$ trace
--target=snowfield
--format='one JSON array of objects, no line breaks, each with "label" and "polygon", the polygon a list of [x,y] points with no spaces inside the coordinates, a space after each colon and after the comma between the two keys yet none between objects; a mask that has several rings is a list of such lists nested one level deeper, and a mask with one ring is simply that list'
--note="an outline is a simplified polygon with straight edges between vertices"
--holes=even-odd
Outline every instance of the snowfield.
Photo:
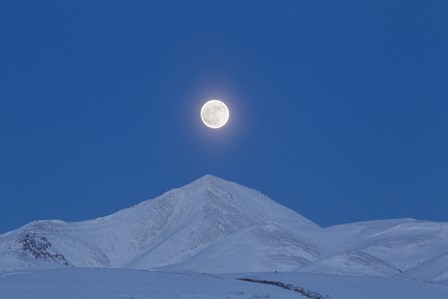
[{"label": "snowfield", "polygon": [[[87,299],[156,299],[169,299],[173,298],[198,299],[258,299],[262,298],[277,299],[311,299],[394,299],[398,298],[415,299],[447,299],[448,286],[425,282],[378,278],[319,275],[288,272],[282,273],[266,273],[238,274],[222,276],[215,276],[204,274],[188,273],[155,272],[139,270],[84,268],[64,268],[11,273],[0,275],[0,298],[15,299],[34,299],[38,298],[55,299],[70,299],[74,298]],[[243,281],[238,278],[250,279],[257,282]]]},{"label": "snowfield", "polygon": [[[0,298],[134,298],[296,298],[300,297],[320,299],[327,295],[333,298],[448,298],[448,224],[410,219],[379,220],[339,225],[323,228],[297,213],[279,204],[257,191],[207,174],[190,184],[167,192],[158,197],[108,216],[86,221],[69,223],[60,220],[34,221],[16,230],[0,235]],[[253,273],[248,276],[233,273]],[[62,296],[64,290],[70,290]]]},{"label": "snowfield", "polygon": [[271,286],[252,284],[229,278],[225,279],[203,274],[194,274],[170,273],[120,269],[68,268],[62,269],[40,270],[28,272],[11,273],[0,277],[0,297],[11,299],[32,299],[36,298],[57,299],[65,298],[100,299],[125,298],[130,299],[167,298],[189,298],[193,299],[220,298],[273,298],[274,291],[281,298],[298,298],[286,290],[278,290]]}]

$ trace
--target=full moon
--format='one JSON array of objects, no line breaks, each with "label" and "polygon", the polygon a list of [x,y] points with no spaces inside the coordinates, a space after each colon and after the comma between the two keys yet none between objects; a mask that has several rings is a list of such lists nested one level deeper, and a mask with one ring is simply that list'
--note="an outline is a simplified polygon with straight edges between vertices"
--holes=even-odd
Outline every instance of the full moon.
[{"label": "full moon", "polygon": [[229,118],[229,111],[226,105],[222,102],[214,99],[206,102],[202,107],[200,114],[203,122],[208,128],[216,129],[220,128],[226,124]]}]

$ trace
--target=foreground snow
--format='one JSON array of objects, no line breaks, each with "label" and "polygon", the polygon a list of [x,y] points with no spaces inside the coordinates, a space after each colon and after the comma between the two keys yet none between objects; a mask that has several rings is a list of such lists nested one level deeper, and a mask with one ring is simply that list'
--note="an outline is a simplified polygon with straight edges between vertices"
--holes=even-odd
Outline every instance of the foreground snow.
[{"label": "foreground snow", "polygon": [[[448,298],[448,286],[431,282],[426,282],[408,279],[383,278],[369,277],[312,274],[304,274],[285,272],[283,273],[259,273],[246,276],[248,277],[267,280],[280,281],[286,284],[293,284],[318,293],[327,296],[332,299],[395,299],[399,298],[414,299],[425,299]],[[282,297],[273,297],[277,299]]]},{"label": "foreground snow", "polygon": [[287,299],[291,298],[338,299],[394,299],[398,298],[415,299],[429,298],[434,299],[448,299],[448,286],[411,280],[404,280],[363,277],[334,276],[315,274],[304,274],[291,272],[273,273],[240,274],[221,276],[191,273],[153,272],[138,270],[85,268],[65,268],[6,273],[0,274],[0,298],[16,299],[39,298],[53,299],[68,298],[96,299],[111,298],[123,298],[146,299],[159,298],[168,299],[172,298],[209,299],[219,298],[236,299],[275,298]]}]

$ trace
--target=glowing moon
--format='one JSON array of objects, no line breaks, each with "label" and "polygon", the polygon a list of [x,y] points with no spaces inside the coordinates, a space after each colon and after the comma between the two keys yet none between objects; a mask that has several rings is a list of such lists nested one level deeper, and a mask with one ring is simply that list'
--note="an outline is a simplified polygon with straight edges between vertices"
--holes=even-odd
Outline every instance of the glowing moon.
[{"label": "glowing moon", "polygon": [[210,100],[203,105],[200,114],[203,122],[208,128],[216,129],[220,128],[226,124],[229,118],[229,111],[226,105],[222,102],[218,100]]}]

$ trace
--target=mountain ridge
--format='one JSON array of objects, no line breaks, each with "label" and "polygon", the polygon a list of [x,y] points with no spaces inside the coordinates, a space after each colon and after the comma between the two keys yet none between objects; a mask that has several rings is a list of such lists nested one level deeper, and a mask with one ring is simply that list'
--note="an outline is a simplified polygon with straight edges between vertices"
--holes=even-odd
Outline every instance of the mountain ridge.
[{"label": "mountain ridge", "polygon": [[159,196],[106,216],[79,222],[67,222],[60,220],[33,221],[15,230],[0,235],[0,271],[13,271],[23,269],[60,267],[86,267],[173,270],[213,273],[285,271],[299,271],[309,273],[376,276],[397,276],[444,281],[448,281],[448,267],[438,266],[436,271],[431,270],[436,262],[446,260],[445,249],[448,245],[448,224],[410,219],[379,220],[344,224],[323,228],[292,210],[279,204],[259,191],[210,175],[206,175],[189,184],[166,192]]}]

